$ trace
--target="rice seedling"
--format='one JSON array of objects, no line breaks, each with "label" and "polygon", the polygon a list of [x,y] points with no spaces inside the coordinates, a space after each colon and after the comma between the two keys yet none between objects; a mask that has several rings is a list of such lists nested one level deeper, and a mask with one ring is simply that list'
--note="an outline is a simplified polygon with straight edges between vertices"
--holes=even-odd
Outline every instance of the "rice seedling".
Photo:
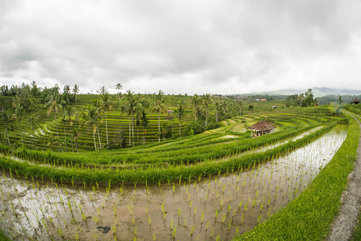
[{"label": "rice seedling", "polygon": [[[185,233],[190,239],[197,240],[216,239],[221,240],[228,239],[259,223],[302,193],[304,186],[311,182],[317,174],[309,172],[310,166],[295,166],[292,162],[301,162],[311,157],[315,159],[320,158],[311,152],[302,156],[296,156],[293,160],[283,161],[283,157],[288,157],[301,148],[319,148],[312,143],[318,143],[318,140],[330,140],[324,134],[330,131],[333,125],[323,124],[322,128],[300,138],[260,152],[255,152],[254,148],[275,144],[291,137],[297,136],[305,131],[300,129],[296,131],[289,129],[246,145],[246,141],[238,143],[242,148],[235,150],[236,145],[209,141],[208,148],[213,145],[227,147],[228,154],[224,152],[218,155],[201,157],[196,152],[203,153],[203,148],[191,147],[195,142],[187,147],[199,156],[181,164],[177,163],[182,157],[171,159],[170,156],[177,153],[165,144],[163,152],[161,146],[148,147],[158,149],[154,156],[150,150],[135,149],[122,156],[129,158],[136,153],[140,156],[149,154],[149,168],[133,168],[134,165],[148,165],[142,159],[122,160],[121,165],[114,152],[114,161],[100,160],[102,153],[95,154],[96,165],[91,166],[84,161],[89,158],[81,153],[71,161],[68,155],[50,153],[50,158],[32,164],[31,155],[39,155],[39,159],[43,158],[44,152],[19,152],[15,155],[23,155],[24,162],[17,162],[5,157],[0,165],[8,174],[4,179],[10,178],[12,180],[28,172],[34,180],[20,185],[28,185],[38,192],[32,194],[36,198],[47,189],[51,195],[56,192],[58,203],[51,198],[45,198],[46,202],[54,206],[52,210],[39,209],[39,215],[34,212],[35,219],[40,221],[44,235],[76,239],[76,234],[81,236],[88,232],[91,240],[101,239],[106,236],[101,232],[88,229],[94,225],[101,226],[108,221],[112,234],[108,240],[141,240],[145,238],[163,241],[165,236],[172,240],[181,240]],[[27,227],[34,226],[30,219],[30,212],[24,211],[29,218],[24,218],[23,226]],[[339,145],[342,138],[336,143],[331,142],[329,152],[333,153]],[[56,214],[53,221],[44,222],[44,218],[51,212]],[[77,188],[84,189],[84,193],[80,194],[68,190]],[[157,230],[158,226],[163,223],[166,230]],[[322,163],[315,163],[315,166],[324,167]],[[118,222],[123,223],[125,227],[117,226]],[[115,220],[110,223],[107,216]],[[158,208],[154,208],[155,203],[159,203]],[[9,215],[16,216],[13,210]],[[286,175],[281,174],[278,169],[282,170]],[[51,180],[48,187],[46,180]],[[54,225],[56,231],[49,227]],[[32,175],[38,171],[38,176]],[[47,167],[46,162],[52,164]],[[71,232],[73,236],[66,236]],[[8,203],[7,199],[1,202]],[[255,218],[250,214],[255,213]],[[186,140],[182,145],[186,146]]]}]

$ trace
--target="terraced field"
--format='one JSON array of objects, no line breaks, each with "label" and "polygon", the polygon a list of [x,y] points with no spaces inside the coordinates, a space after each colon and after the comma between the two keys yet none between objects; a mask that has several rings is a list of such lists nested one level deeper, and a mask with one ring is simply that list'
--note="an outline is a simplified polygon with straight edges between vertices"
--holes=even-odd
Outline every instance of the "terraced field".
[{"label": "terraced field", "polygon": [[[40,122],[35,122],[30,128],[28,120],[17,123],[16,130],[9,133],[9,143],[20,143],[26,147],[32,149],[42,150],[51,149],[57,151],[80,151],[93,150],[94,148],[91,125],[83,125],[75,120],[51,119],[53,118],[44,115]],[[103,115],[103,121],[99,127],[96,141],[100,146],[105,147],[108,140],[110,147],[119,148],[123,139],[126,146],[129,142],[129,122],[131,122],[131,117],[123,115],[119,113],[114,112]],[[148,126],[144,127],[140,124],[134,129],[133,145],[146,144],[146,143],[158,141],[159,136],[158,125],[158,116],[152,115],[148,115]],[[162,128],[166,126],[168,131],[174,136],[186,134],[187,121],[185,121],[182,125],[168,120],[168,116],[162,115],[160,121]],[[0,122],[0,130],[4,130],[6,123]],[[74,130],[78,131],[77,139],[74,142]],[[163,130],[162,139],[166,138]]]},{"label": "terraced field", "polygon": [[[351,119],[333,114],[328,108],[304,108],[291,110],[286,113],[261,113],[236,117],[222,122],[221,127],[196,135],[165,140],[123,149],[94,151],[64,152],[36,150],[25,147],[13,148],[4,144],[0,146],[0,168],[2,177],[0,184],[2,218],[0,222],[0,229],[14,240],[228,240],[241,234],[246,233],[272,216],[299,196],[328,164],[349,134],[348,126]],[[274,123],[277,128],[271,133],[254,139],[248,129],[250,125],[265,119]]]}]

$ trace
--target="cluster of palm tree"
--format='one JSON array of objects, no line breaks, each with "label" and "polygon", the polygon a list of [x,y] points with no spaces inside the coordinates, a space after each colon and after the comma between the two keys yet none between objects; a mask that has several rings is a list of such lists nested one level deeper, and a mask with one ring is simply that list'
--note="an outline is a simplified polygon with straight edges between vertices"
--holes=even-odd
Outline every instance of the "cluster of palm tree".
[{"label": "cluster of palm tree", "polygon": [[179,136],[182,136],[182,131],[181,129],[184,116],[185,113],[184,102],[180,101],[177,105],[177,110],[176,108],[175,113],[177,117],[179,125]]},{"label": "cluster of palm tree", "polygon": [[208,94],[206,94],[202,96],[194,95],[192,98],[192,106],[194,121],[199,121],[204,120],[204,126],[207,127],[209,122],[209,109],[211,104],[214,103],[218,103],[215,98]]},{"label": "cluster of palm tree", "polygon": [[215,123],[235,115],[242,115],[242,103],[240,100],[222,97],[220,96],[213,96],[206,94],[201,96],[195,95],[192,98],[192,105],[193,117],[195,122],[203,122],[206,129],[209,125],[210,113],[210,105],[214,103],[215,109]]},{"label": "cluster of palm tree", "polygon": [[[128,132],[129,136],[128,140],[129,142],[129,146],[135,145],[135,126],[140,126],[142,122],[142,126],[144,130],[143,137],[143,143],[145,143],[146,129],[147,128],[149,123],[148,120],[147,116],[147,112],[151,105],[147,99],[140,95],[137,95],[130,91],[128,91],[125,95],[121,107],[121,112],[125,112],[126,113],[131,117],[131,121],[129,121],[129,130]],[[139,138],[138,134],[136,138]]]},{"label": "cluster of palm tree", "polygon": [[[73,89],[66,85],[61,93],[58,85],[51,88],[37,88],[35,81],[32,86],[26,85],[10,88],[2,87],[1,92],[8,96],[14,95],[11,108],[1,112],[1,119],[6,123],[11,123],[20,119],[27,113],[30,113],[36,110],[45,108],[48,116],[52,115],[54,120],[58,120],[61,114],[65,134],[65,121],[70,124],[71,130],[72,148],[78,150],[78,140],[83,128],[91,128],[94,150],[99,150],[111,146],[108,129],[108,117],[107,113],[115,107],[121,112],[121,116],[125,113],[129,117],[128,128],[128,145],[133,146],[140,142],[140,136],[144,137],[141,142],[146,143],[146,136],[149,123],[147,114],[151,112],[157,114],[158,139],[159,143],[167,132],[167,126],[162,124],[161,118],[167,113],[168,109],[165,99],[164,93],[161,91],[150,96],[142,95],[128,91],[123,95],[121,91],[123,86],[120,83],[115,86],[117,94],[114,99],[103,86],[98,92],[98,97],[94,103],[89,105],[84,109],[78,109],[75,105],[78,101],[79,86],[75,85]],[[192,98],[191,103],[194,122],[198,123],[202,130],[213,127],[214,123],[237,114],[241,114],[242,107],[241,102],[219,96],[213,96],[206,94],[201,96],[195,95]],[[175,99],[172,105],[176,105],[174,112],[179,124],[179,136],[182,136],[182,128],[186,109],[185,98]],[[101,141],[102,136],[100,127],[105,123],[105,144]],[[8,132],[9,124],[5,129],[4,134],[5,138],[9,143]],[[30,121],[33,123],[37,122],[36,117]],[[143,129],[143,135],[139,135],[139,130]],[[120,132],[121,140],[126,141]],[[211,114],[215,109],[215,118]]]},{"label": "cluster of palm tree", "polygon": [[204,120],[204,124],[206,128],[208,126],[209,118],[209,109],[210,105],[214,102],[214,98],[209,94],[206,94],[202,96],[194,95],[192,98],[192,104],[194,121]]}]

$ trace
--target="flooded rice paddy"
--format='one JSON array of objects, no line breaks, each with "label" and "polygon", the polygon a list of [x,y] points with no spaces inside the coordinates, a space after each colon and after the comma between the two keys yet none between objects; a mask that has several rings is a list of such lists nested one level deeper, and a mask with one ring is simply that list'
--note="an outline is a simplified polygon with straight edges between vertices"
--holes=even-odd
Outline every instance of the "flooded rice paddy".
[{"label": "flooded rice paddy", "polygon": [[21,180],[12,179],[4,175],[0,176],[0,228],[15,240],[177,240],[230,240],[237,235],[251,229],[284,206],[291,200],[298,196],[332,158],[346,137],[346,132],[334,130],[310,144],[287,155],[252,169],[231,175],[215,177],[190,184],[184,183],[173,185],[167,185],[147,187],[120,187],[110,190],[99,190],[95,187],[91,191],[78,190],[50,185],[46,186]]}]

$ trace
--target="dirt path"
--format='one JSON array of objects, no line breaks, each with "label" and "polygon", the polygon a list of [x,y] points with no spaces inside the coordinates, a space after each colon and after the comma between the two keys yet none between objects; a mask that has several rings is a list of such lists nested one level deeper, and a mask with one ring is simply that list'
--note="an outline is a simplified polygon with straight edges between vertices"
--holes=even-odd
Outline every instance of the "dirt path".
[{"label": "dirt path", "polygon": [[356,161],[354,170],[350,174],[348,177],[348,184],[347,189],[343,193],[341,199],[342,206],[341,207],[340,212],[337,217],[336,217],[332,226],[330,234],[327,240],[332,241],[338,241],[349,240],[355,227],[358,223],[358,218],[359,210],[361,202],[361,156],[361,137],[358,148],[358,156]]}]

